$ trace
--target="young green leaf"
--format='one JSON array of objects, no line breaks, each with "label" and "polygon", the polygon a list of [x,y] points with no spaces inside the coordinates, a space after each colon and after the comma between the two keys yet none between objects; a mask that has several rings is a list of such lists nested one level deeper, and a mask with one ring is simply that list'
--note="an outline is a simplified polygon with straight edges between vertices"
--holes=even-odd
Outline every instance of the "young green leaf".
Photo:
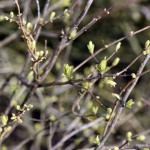
[{"label": "young green leaf", "polygon": [[13,19],[14,17],[14,13],[12,12],[10,12],[10,18]]},{"label": "young green leaf", "polygon": [[38,22],[40,25],[43,25],[44,21],[43,17],[42,19],[41,17]]},{"label": "young green leaf", "polygon": [[131,99],[127,101],[125,105],[127,108],[131,108],[132,106],[135,102],[134,103],[133,99]]},{"label": "young green leaf", "polygon": [[30,31],[33,29],[33,24],[29,22],[28,21],[26,28],[27,26],[27,30]]},{"label": "young green leaf", "polygon": [[1,117],[0,115],[1,122],[4,127],[7,123],[8,121],[8,116],[4,115],[2,115]]},{"label": "young green leaf", "polygon": [[100,72],[101,73],[102,73],[106,70],[107,66],[107,60],[105,59],[103,59],[100,63],[96,65],[96,67]]},{"label": "young green leaf", "polygon": [[63,77],[64,75],[67,79],[68,78],[69,81],[73,76],[73,71],[74,67],[72,66],[67,65],[69,64],[65,64],[64,66],[64,70]]},{"label": "young green leaf", "polygon": [[143,135],[138,135],[140,136],[137,136],[136,140],[141,141],[143,141],[147,138]]},{"label": "young green leaf", "polygon": [[119,150],[119,147],[115,146],[114,146],[113,150]]},{"label": "young green leaf", "polygon": [[90,83],[88,82],[84,82],[83,81],[82,86],[87,89],[90,85]]},{"label": "young green leaf", "polygon": [[94,141],[95,144],[99,145],[100,144],[100,140],[98,135],[97,135]]},{"label": "young green leaf", "polygon": [[94,114],[95,116],[97,114],[98,110],[99,107],[97,106],[94,107],[93,105],[92,111]]},{"label": "young green leaf", "polygon": [[56,12],[51,12],[49,20],[52,22],[53,22],[53,20],[56,14]]},{"label": "young green leaf", "polygon": [[113,61],[112,66],[117,66],[120,61],[120,58],[118,57]]},{"label": "young green leaf", "polygon": [[119,101],[121,99],[120,95],[119,95],[116,93],[112,93],[112,96],[118,99]]},{"label": "young green leaf", "polygon": [[134,80],[136,78],[136,74],[134,73],[131,74],[131,75]]},{"label": "young green leaf", "polygon": [[111,108],[107,108],[107,112],[110,114],[112,111],[112,109]]},{"label": "young green leaf", "polygon": [[121,45],[121,42],[119,42],[116,46],[116,50],[115,48],[116,52],[120,49]]},{"label": "young green leaf", "polygon": [[91,54],[93,54],[95,45],[94,45],[92,41],[89,41],[88,45],[87,46],[88,49]]},{"label": "young green leaf", "polygon": [[128,141],[132,141],[131,136],[132,138],[132,132],[127,132],[126,137]]},{"label": "young green leaf", "polygon": [[77,33],[77,29],[75,29],[70,33],[69,38],[70,40],[74,38],[75,37]]},{"label": "young green leaf", "polygon": [[115,87],[117,83],[115,81],[107,79],[106,81],[105,79],[106,84],[110,85],[111,87]]},{"label": "young green leaf", "polygon": [[150,40],[147,40],[145,43],[145,49],[147,49],[150,45]]}]

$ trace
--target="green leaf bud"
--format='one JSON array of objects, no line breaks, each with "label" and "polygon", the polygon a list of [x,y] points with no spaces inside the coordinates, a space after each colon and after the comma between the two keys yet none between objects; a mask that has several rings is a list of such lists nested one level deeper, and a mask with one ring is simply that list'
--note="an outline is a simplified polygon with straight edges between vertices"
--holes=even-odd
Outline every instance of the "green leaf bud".
[{"label": "green leaf bud", "polygon": [[14,13],[12,12],[10,12],[10,18],[13,19],[14,17]]},{"label": "green leaf bud", "polygon": [[35,130],[38,131],[42,129],[42,127],[40,123],[35,123],[34,126]]},{"label": "green leaf bud", "polygon": [[21,110],[21,107],[18,105],[16,105],[16,110]]},{"label": "green leaf bud", "polygon": [[88,82],[84,82],[83,81],[82,86],[87,89],[90,85],[90,83]]},{"label": "green leaf bud", "polygon": [[65,8],[64,12],[64,16],[68,18],[70,17],[70,15],[67,8],[66,10]]},{"label": "green leaf bud", "polygon": [[119,147],[115,146],[114,146],[113,150],[119,150]]},{"label": "green leaf bud", "polygon": [[4,20],[4,16],[1,15],[0,17],[0,21],[3,21]]},{"label": "green leaf bud", "polygon": [[100,144],[100,140],[98,135],[97,135],[94,141],[95,144],[99,145]]},{"label": "green leaf bud", "polygon": [[88,45],[87,46],[88,49],[91,54],[93,54],[95,45],[94,45],[92,41],[89,41]]},{"label": "green leaf bud", "polygon": [[37,58],[40,56],[40,52],[36,52],[36,54],[34,54],[38,57]]},{"label": "green leaf bud", "polygon": [[44,54],[44,51],[40,51],[39,54],[41,56],[45,55]]},{"label": "green leaf bud", "polygon": [[65,64],[64,67],[64,72],[63,76],[67,77],[69,80],[73,77],[73,71],[74,67],[72,66],[67,65],[69,64]]},{"label": "green leaf bud", "polygon": [[120,95],[119,95],[116,93],[112,93],[112,96],[118,99],[119,101],[121,99]]},{"label": "green leaf bud", "polygon": [[108,79],[105,80],[106,84],[110,85],[111,87],[115,87],[117,83],[115,81]]},{"label": "green leaf bud", "polygon": [[110,114],[106,114],[105,118],[108,120],[110,118]]},{"label": "green leaf bud", "polygon": [[92,110],[92,111],[94,114],[95,116],[97,114],[98,110],[99,107],[97,106],[94,107],[93,105]]},{"label": "green leaf bud", "polygon": [[8,116],[4,115],[2,115],[1,117],[0,115],[1,122],[4,127],[7,123],[8,121]]},{"label": "green leaf bud", "polygon": [[145,49],[143,52],[144,55],[147,55],[147,51]]},{"label": "green leaf bud", "polygon": [[42,19],[41,17],[38,22],[40,25],[43,25],[44,21],[43,17]]},{"label": "green leaf bud", "polygon": [[150,45],[150,40],[147,40],[145,43],[145,48],[147,49]]},{"label": "green leaf bud", "polygon": [[148,47],[146,51],[147,56],[149,53],[150,55],[150,47]]},{"label": "green leaf bud", "polygon": [[25,19],[22,19],[22,23],[25,27],[26,23],[27,23]]},{"label": "green leaf bud", "polygon": [[75,29],[70,33],[69,38],[69,39],[73,39],[76,35],[77,33],[77,29]]},{"label": "green leaf bud", "polygon": [[117,66],[120,61],[120,58],[118,57],[113,61],[112,66]]},{"label": "green leaf bud", "polygon": [[29,21],[27,24],[27,30],[31,31],[33,28],[33,23],[32,25]]},{"label": "green leaf bud", "polygon": [[31,61],[34,62],[34,58],[31,58]]},{"label": "green leaf bud", "polygon": [[104,45],[105,48],[108,48],[108,45]]},{"label": "green leaf bud", "polygon": [[52,22],[53,22],[53,20],[56,14],[56,12],[51,12],[49,20]]},{"label": "green leaf bud", "polygon": [[13,112],[12,115],[13,116],[9,119],[13,120],[16,120],[16,116]]},{"label": "green leaf bud", "polygon": [[144,135],[140,135],[138,136],[137,136],[136,140],[141,141],[145,141],[146,137]]},{"label": "green leaf bud", "polygon": [[46,50],[45,55],[47,56],[49,52],[50,51]]},{"label": "green leaf bud", "polygon": [[119,42],[116,46],[116,50],[115,48],[116,52],[120,49],[121,45],[121,42]]},{"label": "green leaf bud", "polygon": [[132,132],[127,132],[126,137],[128,141],[129,141],[133,140],[131,139],[132,135]]},{"label": "green leaf bud", "polygon": [[96,99],[100,99],[100,96],[96,96]]},{"label": "green leaf bud", "polygon": [[112,108],[107,108],[107,111],[110,115],[112,112]]},{"label": "green leaf bud", "polygon": [[22,123],[23,122],[21,118],[19,117],[17,117],[17,121],[18,123]]},{"label": "green leaf bud", "polygon": [[96,68],[102,73],[106,70],[107,66],[107,60],[105,59],[103,59],[100,63],[96,65]]},{"label": "green leaf bud", "polygon": [[55,121],[56,120],[56,116],[52,114],[51,114],[49,118],[51,121]]},{"label": "green leaf bud", "polygon": [[29,47],[31,51],[34,51],[36,48],[36,41],[34,40],[28,40],[27,42]]},{"label": "green leaf bud", "polygon": [[131,99],[127,101],[125,105],[127,108],[131,108],[132,106],[135,102],[134,103],[133,99]]},{"label": "green leaf bud", "polygon": [[136,78],[136,74],[134,73],[131,74],[131,75],[134,80]]}]

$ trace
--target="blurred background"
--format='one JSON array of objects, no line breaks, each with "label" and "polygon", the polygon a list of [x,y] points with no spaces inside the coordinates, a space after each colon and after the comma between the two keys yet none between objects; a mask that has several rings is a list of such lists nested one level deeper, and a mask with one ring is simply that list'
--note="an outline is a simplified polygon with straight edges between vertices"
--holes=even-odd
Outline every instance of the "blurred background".
[{"label": "blurred background", "polygon": [[[88,42],[91,41],[95,44],[95,51],[116,40],[127,35],[132,31],[136,31],[149,25],[150,19],[150,0],[94,0],[93,4],[85,17],[79,26],[78,31],[94,18],[102,15],[104,8],[112,8],[109,15],[104,16],[85,32],[71,43],[60,55],[54,67],[44,82],[49,82],[62,79],[63,65],[67,63],[76,67],[88,57],[90,56],[87,46]],[[79,118],[70,112],[75,98],[78,94],[79,90],[70,86],[53,86],[55,87],[43,88],[39,88],[31,99],[29,103],[33,104],[33,109],[26,113],[23,117],[23,123],[16,126],[12,133],[2,143],[2,148],[13,149],[23,141],[27,139],[30,140],[22,146],[21,150],[29,149],[44,150],[48,149],[48,143],[50,128],[55,131],[52,140],[52,145],[55,145],[61,138],[81,125],[95,119],[95,117]],[[32,76],[30,59],[28,57],[27,49],[25,43],[21,37],[21,33],[16,24],[2,19],[2,16],[9,16],[9,14],[12,10],[16,16],[17,14],[17,10],[13,0],[0,0],[0,82],[0,86],[4,83],[7,77],[12,73],[20,73],[24,67],[25,68],[23,74],[26,80],[30,80],[30,76]],[[49,19],[49,16],[52,11],[56,11],[56,16],[61,16],[52,22],[50,22],[43,27],[37,37],[37,50],[44,50],[45,46],[45,40],[47,40],[47,48],[50,56],[56,48],[61,39],[61,32],[67,30],[72,24],[85,6],[86,1],[76,0],[65,1],[59,0],[50,0],[49,2],[45,0],[39,0],[41,16],[45,21]],[[131,131],[134,135],[145,131],[149,131],[150,123],[149,116],[150,118],[150,75],[148,72],[146,75],[142,76],[130,96],[135,102],[134,106],[130,109],[125,109],[120,117],[121,119],[118,123],[114,131],[108,141],[106,145],[116,145],[125,139],[126,132]],[[144,50],[145,41],[150,40],[150,34],[149,30],[146,30],[122,41],[121,47],[114,57],[109,60],[108,65],[111,65],[116,56],[120,58],[120,64],[109,71],[109,75],[115,73],[123,69]],[[73,150],[95,146],[94,141],[96,135],[101,135],[104,128],[105,122],[104,122],[71,137],[67,142],[66,141],[60,149]],[[21,103],[28,91],[27,89],[18,82],[16,78],[12,78],[4,91],[0,93],[0,113],[3,114],[11,102],[14,101],[18,104]],[[92,89],[94,94],[102,99],[102,103],[109,107],[113,107],[115,101],[110,94],[113,92],[118,93],[131,79],[131,77],[119,77],[114,80],[118,85],[114,88],[104,85],[102,80],[97,81]],[[20,0],[19,2],[24,19],[35,24],[37,19],[37,9],[36,0]],[[80,109],[84,111],[84,115],[88,115],[92,113],[92,107],[98,104],[92,100],[91,96],[87,93],[80,103]],[[92,71],[95,64],[96,64],[95,59],[91,59],[75,73],[75,78],[83,77],[87,75]],[[98,61],[101,61],[105,56],[108,57],[115,51],[115,45],[105,50],[96,57]],[[144,57],[143,55],[138,61],[127,70],[126,74],[136,73],[137,70]],[[67,18],[62,15],[65,9],[70,10],[70,17]],[[46,126],[47,124],[51,124],[41,134],[33,135]],[[103,108],[99,108],[98,112],[98,116],[102,115],[106,110]],[[150,141],[150,134],[146,134],[145,144]],[[150,61],[146,66],[145,70],[150,69]],[[54,121],[60,117],[60,119],[52,124],[47,120]],[[60,116],[67,113],[70,113],[61,118]],[[72,128],[71,129],[67,131],[68,127]],[[73,127],[69,126],[72,123]],[[134,145],[134,140],[132,144]]]}]

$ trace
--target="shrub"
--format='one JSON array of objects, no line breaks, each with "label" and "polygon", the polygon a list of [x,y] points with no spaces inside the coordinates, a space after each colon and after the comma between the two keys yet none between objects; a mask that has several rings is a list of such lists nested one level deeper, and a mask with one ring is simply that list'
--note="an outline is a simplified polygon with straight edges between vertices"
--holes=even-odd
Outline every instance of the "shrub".
[{"label": "shrub", "polygon": [[147,136],[149,132],[148,126],[149,122],[148,116],[149,110],[149,74],[150,44],[148,32],[150,26],[146,25],[148,21],[148,15],[144,13],[148,8],[146,2],[134,1],[129,0],[128,3],[116,1],[111,3],[102,2],[97,0],[77,1],[64,0],[30,1],[20,1],[16,0],[8,2],[4,1],[0,2],[1,9],[0,24],[1,29],[0,56],[1,61],[0,80],[1,84],[0,89],[0,136],[1,140],[0,145],[2,150],[7,149],[34,149],[39,150],[50,149],[54,150],[59,149],[64,149],[68,150],[77,149],[111,149],[115,150],[122,149],[131,149],[150,148],[147,142]]}]

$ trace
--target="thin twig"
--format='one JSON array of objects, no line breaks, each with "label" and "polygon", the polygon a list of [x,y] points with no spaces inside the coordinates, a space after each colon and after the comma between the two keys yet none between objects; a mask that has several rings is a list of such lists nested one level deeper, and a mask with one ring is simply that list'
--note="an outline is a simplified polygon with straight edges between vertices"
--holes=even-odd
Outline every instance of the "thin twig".
[{"label": "thin twig", "polygon": [[82,127],[79,127],[67,135],[60,141],[55,145],[53,146],[52,150],[56,150],[57,149],[63,144],[65,143],[63,142],[65,142],[73,136],[84,130],[93,126],[97,124],[103,120],[105,118],[101,117],[91,122],[81,126]]},{"label": "thin twig", "polygon": [[114,41],[107,45],[107,48],[102,48],[98,49],[95,53],[92,54],[94,55],[87,57],[89,58],[87,58],[77,66],[74,68],[74,72],[78,70],[80,68],[90,60],[94,57],[93,56],[95,56],[99,54],[99,53],[112,46],[118,43],[119,42],[120,42],[126,39],[127,38],[132,37],[132,36],[142,32],[150,28],[150,26],[147,26],[143,28],[132,33],[133,34],[130,33],[127,35],[119,39]]},{"label": "thin twig", "polygon": [[[113,120],[112,121],[110,126],[106,133],[102,138],[99,146],[98,146],[94,149],[97,150],[101,149],[110,135],[116,124],[121,113],[123,109],[123,108],[121,105],[116,112],[116,114]],[[139,79],[139,77],[137,77],[132,84],[127,90],[124,96],[121,101],[125,104],[129,96],[133,89],[136,85]],[[137,72],[137,74],[141,74],[145,66],[146,65],[150,58],[150,54],[148,54],[145,58],[143,62],[141,64]]]}]

